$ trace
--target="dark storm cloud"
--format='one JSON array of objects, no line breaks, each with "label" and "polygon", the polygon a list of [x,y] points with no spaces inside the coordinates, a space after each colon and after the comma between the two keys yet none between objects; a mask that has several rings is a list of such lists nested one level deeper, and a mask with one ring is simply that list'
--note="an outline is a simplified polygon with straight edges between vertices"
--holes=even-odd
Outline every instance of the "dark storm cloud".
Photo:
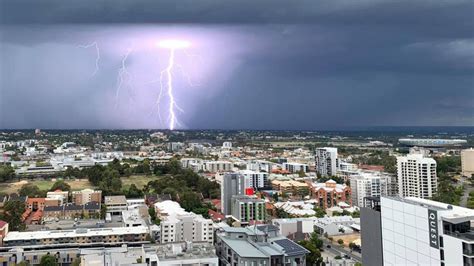
[{"label": "dark storm cloud", "polygon": [[[181,116],[187,128],[214,128],[305,129],[374,125],[474,125],[474,1],[283,1],[277,0],[247,1],[152,1],[146,0],[116,1],[9,1],[2,1],[0,42],[4,55],[0,64],[0,127],[119,127],[152,127],[156,124],[136,124],[133,115],[127,119],[106,109],[103,98],[113,92],[117,64],[121,58],[104,57],[104,68],[111,66],[93,82],[72,82],[84,76],[91,57],[83,52],[73,58],[74,64],[56,66],[55,71],[73,67],[78,69],[63,74],[60,81],[67,89],[61,92],[53,77],[47,78],[49,72],[43,68],[38,76],[32,67],[25,73],[20,66],[28,65],[31,55],[34,63],[42,67],[48,58],[60,62],[70,62],[67,53],[75,44],[98,38],[105,38],[113,31],[124,37],[129,34],[120,23],[131,23],[138,28],[161,23],[179,23],[171,27],[184,28],[198,35],[208,29],[226,33],[236,33],[234,48],[218,38],[212,40],[221,46],[213,54],[225,53],[229,56],[220,64],[231,70],[224,80],[220,71],[210,75],[203,87],[197,88],[190,100],[183,96],[179,98],[180,102],[196,105]],[[35,76],[26,83],[21,80],[31,75]],[[30,49],[37,49],[42,55],[31,53]],[[207,95],[209,88],[215,92]]]},{"label": "dark storm cloud", "polygon": [[[188,23],[192,24],[201,23],[224,24],[233,23],[237,24],[250,23],[330,23],[344,25],[348,23],[359,22],[372,25],[377,24],[432,25],[443,28],[446,23],[455,23],[462,28],[472,26],[471,18],[472,14],[473,2],[468,0],[432,1],[427,0],[415,1],[409,0],[389,1],[359,0],[322,1],[306,0],[293,1],[279,0],[234,0],[230,1],[210,0],[158,0],[104,0],[100,1],[94,0],[71,1],[59,0],[3,0],[0,4],[3,10],[1,20],[4,24],[43,23],[89,23],[93,24],[100,23]],[[458,31],[453,26],[451,30]]]}]

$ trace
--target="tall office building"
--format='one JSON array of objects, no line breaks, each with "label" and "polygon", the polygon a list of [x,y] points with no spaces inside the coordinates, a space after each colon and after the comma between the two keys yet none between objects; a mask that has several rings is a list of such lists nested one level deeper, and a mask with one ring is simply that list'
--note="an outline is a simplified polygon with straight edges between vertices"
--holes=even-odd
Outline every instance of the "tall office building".
[{"label": "tall office building", "polygon": [[239,195],[245,195],[245,189],[250,187],[250,180],[240,173],[226,173],[223,177],[221,187],[221,199],[222,213],[225,215],[231,215],[232,196]]},{"label": "tall office building", "polygon": [[462,174],[467,177],[472,177],[470,176],[474,174],[474,149],[473,148],[467,149],[461,151],[461,158]]},{"label": "tall office building", "polygon": [[398,192],[400,197],[407,197],[430,198],[436,194],[437,188],[437,184],[436,161],[432,158],[425,157],[421,154],[408,154],[407,156],[397,157]]},{"label": "tall office building", "polygon": [[[361,215],[361,222],[363,253],[363,264],[368,266],[413,265],[474,265],[474,243],[473,239],[474,231],[471,227],[471,223],[474,219],[474,210],[446,204],[430,200],[411,197],[407,198],[393,197],[382,197],[380,203],[380,212],[381,222],[377,220],[376,214],[372,217],[363,217],[367,214],[363,208]],[[370,229],[366,232],[367,223],[371,223]],[[377,251],[379,252],[366,253],[365,252]]]},{"label": "tall office building", "polygon": [[387,174],[380,173],[374,172],[361,172],[357,174],[350,176],[350,186],[352,190],[352,203],[356,206],[363,207],[364,202],[364,198],[369,197],[391,196],[395,196],[393,185],[396,185],[395,178]]},{"label": "tall office building", "polygon": [[332,176],[336,175],[336,173],[338,166],[338,157],[337,148],[332,148],[326,147],[324,148],[317,148],[316,150],[315,161],[315,165],[316,171],[319,175],[324,176]]}]

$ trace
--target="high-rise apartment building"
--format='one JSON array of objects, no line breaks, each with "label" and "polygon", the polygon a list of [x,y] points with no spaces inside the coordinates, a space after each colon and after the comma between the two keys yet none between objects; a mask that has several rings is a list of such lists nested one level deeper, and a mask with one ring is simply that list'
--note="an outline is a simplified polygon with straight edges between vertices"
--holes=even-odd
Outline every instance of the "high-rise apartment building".
[{"label": "high-rise apartment building", "polygon": [[245,189],[250,187],[250,180],[240,173],[226,173],[223,177],[221,187],[221,199],[222,213],[225,215],[231,215],[232,196],[239,195],[245,195]]},{"label": "high-rise apartment building", "polygon": [[[430,200],[411,197],[406,198],[396,197],[382,197],[380,203],[380,221],[374,217],[363,217],[368,214],[362,209],[361,216],[361,222],[363,253],[363,263],[368,266],[377,265],[389,266],[397,265],[474,265],[474,243],[473,239],[474,231],[470,225],[474,218],[474,210],[446,204]],[[379,252],[366,253],[374,250]]]},{"label": "high-rise apartment building", "polygon": [[400,197],[407,197],[430,198],[436,194],[437,188],[437,184],[436,161],[432,158],[428,158],[421,154],[409,154],[406,156],[397,157],[398,193]]},{"label": "high-rise apartment building", "polygon": [[316,149],[315,160],[315,165],[316,171],[319,175],[324,176],[332,176],[336,175],[336,173],[338,166],[338,157],[337,148],[334,148],[326,147],[324,148],[318,148]]},{"label": "high-rise apartment building", "polygon": [[393,188],[396,186],[395,177],[387,174],[375,172],[360,172],[355,175],[350,175],[350,182],[352,202],[355,206],[363,207],[364,203],[364,198],[369,197],[391,196],[395,196],[395,192]]},{"label": "high-rise apartment building", "polygon": [[260,172],[248,170],[242,170],[238,172],[243,175],[246,181],[247,179],[249,183],[249,187],[251,187],[257,190],[264,188],[268,188],[270,185],[268,179],[269,174],[265,172]]},{"label": "high-rise apartment building", "polygon": [[467,149],[461,151],[461,158],[462,174],[467,177],[472,177],[470,176],[474,174],[474,149],[473,148]]}]

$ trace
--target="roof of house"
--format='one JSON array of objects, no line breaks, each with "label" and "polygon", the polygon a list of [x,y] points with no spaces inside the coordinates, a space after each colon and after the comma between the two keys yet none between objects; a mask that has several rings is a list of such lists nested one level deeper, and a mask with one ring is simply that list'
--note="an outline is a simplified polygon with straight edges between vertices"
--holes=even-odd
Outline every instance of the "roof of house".
[{"label": "roof of house", "polygon": [[34,202],[43,203],[45,202],[45,198],[28,198],[27,200],[27,204],[33,204]]},{"label": "roof of house", "polygon": [[64,210],[66,211],[81,210],[83,209],[83,206],[82,205],[68,204],[64,206]]},{"label": "roof of house", "polygon": [[45,206],[43,210],[43,212],[52,212],[61,211],[63,210],[63,206]]},{"label": "roof of house", "polygon": [[87,210],[99,210],[100,208],[100,204],[97,202],[91,201],[93,202],[89,202],[84,205],[84,209]]},{"label": "roof of house", "polygon": [[0,228],[2,228],[6,225],[8,225],[8,223],[6,221],[0,220]]}]

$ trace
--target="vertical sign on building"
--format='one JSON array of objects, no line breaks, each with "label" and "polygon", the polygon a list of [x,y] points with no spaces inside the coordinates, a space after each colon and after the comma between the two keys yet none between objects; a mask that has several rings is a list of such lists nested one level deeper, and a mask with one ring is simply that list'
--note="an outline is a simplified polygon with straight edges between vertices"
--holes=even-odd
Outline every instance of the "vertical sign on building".
[{"label": "vertical sign on building", "polygon": [[429,238],[430,246],[434,248],[439,249],[439,239],[438,226],[438,222],[437,211],[429,209],[428,208],[428,212],[429,232]]}]

